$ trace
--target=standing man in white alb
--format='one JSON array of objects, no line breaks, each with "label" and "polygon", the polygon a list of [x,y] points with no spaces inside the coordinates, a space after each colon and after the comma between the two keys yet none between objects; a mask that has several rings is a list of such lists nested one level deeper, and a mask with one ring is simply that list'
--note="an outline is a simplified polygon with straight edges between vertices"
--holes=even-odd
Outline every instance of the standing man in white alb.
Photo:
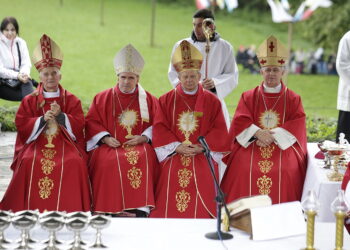
[{"label": "standing man in white alb", "polygon": [[336,68],[339,75],[338,95],[337,102],[337,108],[339,111],[339,113],[337,130],[336,139],[338,143],[340,133],[344,133],[347,140],[350,141],[350,31],[348,31],[341,39],[339,43],[338,51],[336,61]]},{"label": "standing man in white alb", "polygon": [[[233,52],[233,48],[231,44],[220,37],[218,33],[215,32],[211,39],[211,45],[209,54],[207,78],[205,80],[206,51],[206,39],[202,27],[203,19],[210,18],[214,20],[214,14],[209,10],[205,9],[200,9],[193,16],[193,29],[191,37],[185,39],[196,47],[203,55],[203,63],[200,71],[201,75],[201,83],[203,88],[211,91],[216,94],[219,99],[220,99],[227,127],[229,130],[230,123],[229,114],[224,99],[238,84],[238,71]],[[168,77],[174,88],[179,83],[178,74],[173,66],[171,62],[170,63],[168,73]],[[171,57],[178,46],[183,39],[174,44]],[[213,28],[215,29],[215,24]]]}]

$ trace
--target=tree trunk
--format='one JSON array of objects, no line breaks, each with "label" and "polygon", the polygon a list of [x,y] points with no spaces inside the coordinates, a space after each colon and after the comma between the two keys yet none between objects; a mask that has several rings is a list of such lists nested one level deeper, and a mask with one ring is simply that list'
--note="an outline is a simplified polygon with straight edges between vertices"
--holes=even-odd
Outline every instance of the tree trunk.
[{"label": "tree trunk", "polygon": [[150,40],[150,46],[153,47],[155,46],[154,40],[155,28],[156,9],[156,0],[152,0],[151,18],[151,23]]},{"label": "tree trunk", "polygon": [[100,11],[100,25],[103,26],[104,26],[104,0],[101,0]]}]

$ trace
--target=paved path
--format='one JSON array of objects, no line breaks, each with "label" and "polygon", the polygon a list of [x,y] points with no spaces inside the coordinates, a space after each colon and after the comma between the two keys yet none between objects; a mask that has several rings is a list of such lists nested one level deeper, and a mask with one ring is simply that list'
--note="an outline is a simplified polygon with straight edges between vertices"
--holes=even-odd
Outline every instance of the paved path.
[{"label": "paved path", "polygon": [[12,175],[12,171],[10,168],[11,163],[12,163],[14,151],[14,147],[16,136],[16,132],[0,132],[0,200],[1,200],[4,194],[11,179]]}]

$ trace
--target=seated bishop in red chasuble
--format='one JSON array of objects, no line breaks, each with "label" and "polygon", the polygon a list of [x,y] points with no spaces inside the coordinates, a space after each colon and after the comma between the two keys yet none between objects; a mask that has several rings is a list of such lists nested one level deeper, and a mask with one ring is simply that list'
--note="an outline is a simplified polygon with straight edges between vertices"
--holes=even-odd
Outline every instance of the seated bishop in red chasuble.
[{"label": "seated bishop in red chasuble", "polygon": [[199,85],[202,55],[195,47],[186,41],[182,41],[173,54],[172,63],[179,74],[180,84],[174,89],[159,98],[160,107],[157,112],[153,129],[153,143],[158,159],[161,163],[160,174],[156,189],[156,209],[151,213],[151,217],[180,218],[208,218],[216,216],[215,189],[214,182],[203,151],[203,147],[196,141],[199,136],[204,136],[212,152],[216,176],[218,179],[218,164],[221,160],[224,153],[229,151],[227,140],[228,133],[219,98]]},{"label": "seated bishop in red chasuble", "polygon": [[90,190],[83,132],[84,126],[84,117],[80,100],[62,87],[59,83],[61,76],[60,71],[63,55],[56,43],[44,34],[33,53],[33,59],[35,66],[39,71],[40,83],[37,90],[31,95],[26,96],[21,103],[17,113],[15,122],[18,131],[15,148],[14,160],[11,166],[14,174],[1,203],[1,209],[16,211],[30,209],[37,209],[41,212],[48,210],[71,211],[90,211]]},{"label": "seated bishop in red chasuble", "polygon": [[[341,188],[345,191],[345,198],[347,201],[349,206],[350,204],[350,163],[349,163],[345,174],[343,180]],[[345,226],[349,234],[350,234],[350,208],[347,214],[348,215],[346,219],[345,220]]]},{"label": "seated bishop in red chasuble", "polygon": [[275,37],[270,36],[259,48],[257,53],[261,67],[261,73],[264,80],[260,85],[253,89],[243,93],[239,101],[231,126],[229,139],[232,144],[231,148],[232,152],[228,158],[227,164],[228,168],[221,184],[223,190],[227,195],[227,202],[246,196],[262,194],[269,195],[274,203],[277,203],[300,200],[306,172],[306,155],[307,151],[306,144],[306,134],[305,115],[300,96],[286,87],[281,80],[285,70],[288,53],[284,46]]},{"label": "seated bishop in red chasuble", "polygon": [[137,50],[130,44],[118,52],[114,60],[114,66],[119,81],[114,87],[97,94],[90,107],[86,120],[87,149],[89,153],[89,169],[93,192],[93,211],[99,213],[110,213],[119,216],[133,216],[142,217],[147,216],[155,205],[154,198],[154,191],[155,177],[158,166],[158,162],[154,150],[150,144],[152,139],[152,126],[155,113],[159,101],[143,89],[139,82],[140,75],[144,65],[144,60]]}]

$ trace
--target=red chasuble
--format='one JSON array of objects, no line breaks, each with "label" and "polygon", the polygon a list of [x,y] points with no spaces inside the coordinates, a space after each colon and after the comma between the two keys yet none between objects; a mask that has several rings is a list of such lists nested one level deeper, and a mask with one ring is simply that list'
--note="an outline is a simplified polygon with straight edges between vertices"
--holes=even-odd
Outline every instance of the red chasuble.
[{"label": "red chasuble", "polygon": [[[89,154],[89,163],[88,163],[93,192],[93,211],[108,213],[117,213],[129,209],[133,209],[146,206],[154,207],[154,190],[155,176],[158,164],[154,149],[147,143],[134,146],[121,146],[117,148],[113,148],[103,144],[93,150]],[[140,108],[138,98],[139,93],[137,88],[135,92],[131,94],[122,93],[116,85],[116,87],[106,90],[96,95],[86,118],[86,128],[87,140],[91,140],[96,135],[101,132],[107,132],[122,144],[130,139],[125,138],[128,134],[137,135],[141,135],[148,127],[152,126],[154,114],[157,107],[157,99],[147,92],[147,101],[150,120],[146,121],[142,120],[140,113]]]},{"label": "red chasuble", "polygon": [[[14,161],[11,166],[13,173],[12,179],[1,203],[1,209],[16,211],[28,209],[39,209],[40,213],[46,210],[55,210],[71,212],[74,211],[90,211],[90,187],[86,162],[86,156],[83,149],[84,141],[83,135],[84,123],[84,115],[81,106],[80,100],[70,93],[59,86],[60,94],[59,98],[43,98],[41,84],[38,92],[23,99],[16,115],[16,125],[18,133],[16,141]],[[31,134],[37,119],[50,109],[50,104],[55,101],[60,105],[61,109],[68,117],[76,142],[70,137],[66,128],[62,125],[52,126],[47,123],[38,138],[28,144],[25,144]],[[48,131],[53,131],[52,135],[48,135]]]},{"label": "red chasuble", "polygon": [[[350,163],[349,163],[346,171],[344,176],[341,188],[345,191],[346,191],[348,185],[350,185],[349,183],[350,181]],[[347,230],[349,233],[350,235],[350,215],[349,213],[349,217],[346,219],[345,220],[345,226]],[[349,221],[348,225],[346,222]],[[348,202],[349,203],[350,203],[349,199]],[[350,211],[348,212],[350,213]]]},{"label": "red chasuble", "polygon": [[[193,144],[198,144],[196,139],[200,136],[204,136],[212,152],[228,152],[229,146],[227,143],[227,130],[220,103],[216,96],[205,90],[200,85],[196,94],[192,95],[184,94],[180,83],[175,89],[160,97],[160,109],[158,109],[153,130],[153,144],[155,148],[164,146],[174,142],[185,142]],[[214,182],[209,169],[207,161],[203,153],[191,157],[186,157],[182,155],[176,154],[169,157],[162,162],[160,176],[157,183],[156,194],[156,209],[151,213],[151,217],[180,218],[204,218],[215,217],[216,213],[215,192]],[[215,170],[218,179],[218,166],[214,160]]]},{"label": "red chasuble", "polygon": [[[227,202],[230,202],[241,197],[262,194],[269,195],[273,203],[277,203],[293,201],[301,199],[302,192],[306,170],[306,135],[305,114],[302,105],[300,96],[299,96],[282,84],[281,93],[263,93],[263,85],[257,87],[242,94],[231,125],[229,138],[232,143],[232,152],[227,161],[227,169],[221,185],[223,190],[227,195]],[[267,147],[261,147],[257,146],[255,141],[246,148],[242,147],[235,138],[242,132],[253,124],[261,128],[270,129],[277,127],[283,128],[296,137],[297,141],[291,146],[285,150],[282,150],[274,143]]]}]

